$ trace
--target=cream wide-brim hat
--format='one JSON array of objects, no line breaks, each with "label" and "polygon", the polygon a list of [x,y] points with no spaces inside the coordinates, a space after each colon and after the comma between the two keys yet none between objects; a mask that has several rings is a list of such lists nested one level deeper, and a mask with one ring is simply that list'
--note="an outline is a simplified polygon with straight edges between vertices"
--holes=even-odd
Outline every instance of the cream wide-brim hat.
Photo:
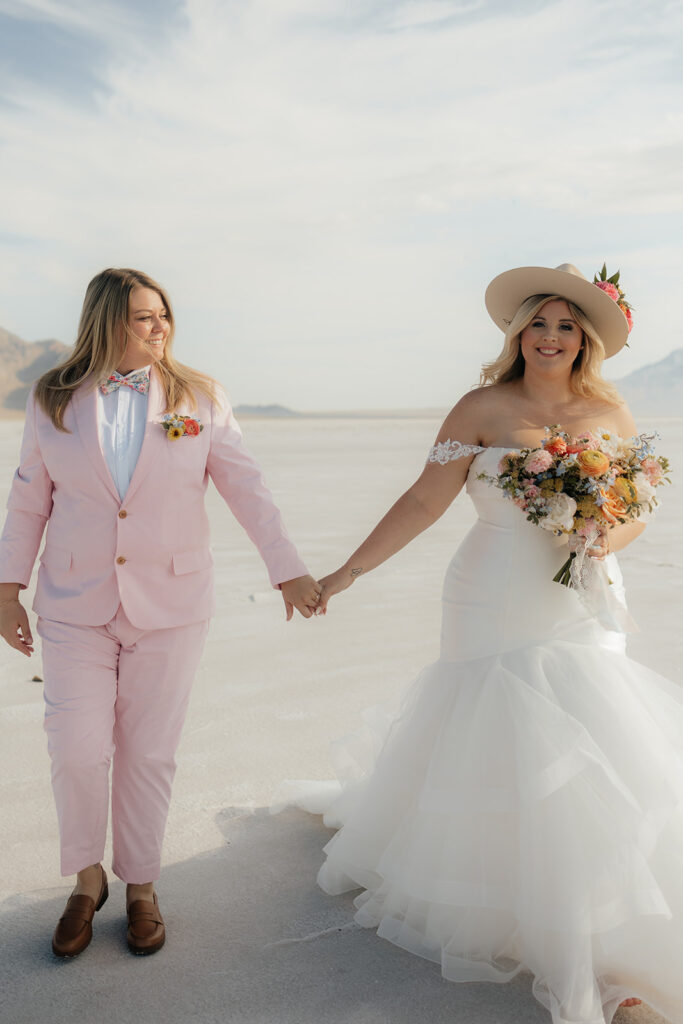
[{"label": "cream wide-brim hat", "polygon": [[505,333],[521,305],[528,297],[536,295],[557,295],[572,302],[581,309],[591,322],[604,344],[606,358],[615,355],[626,343],[629,331],[626,318],[616,302],[604,291],[586,278],[577,268],[570,264],[563,264],[554,269],[541,267],[521,267],[504,272],[493,279],[486,289],[485,298],[486,308],[494,322]]}]

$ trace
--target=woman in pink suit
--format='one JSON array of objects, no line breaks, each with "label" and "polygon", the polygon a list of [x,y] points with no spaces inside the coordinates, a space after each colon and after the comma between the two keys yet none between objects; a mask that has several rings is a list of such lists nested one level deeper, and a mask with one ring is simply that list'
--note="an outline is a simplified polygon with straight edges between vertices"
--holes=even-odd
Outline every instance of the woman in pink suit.
[{"label": "woman in pink suit", "polygon": [[102,865],[108,814],[110,760],[113,754],[112,799],[113,871],[127,884],[128,946],[136,954],[154,953],[164,944],[165,930],[155,892],[178,744],[193,680],[213,609],[212,560],[204,495],[210,478],[259,550],[274,586],[281,589],[289,620],[295,607],[308,618],[319,601],[320,589],[295,551],[258,466],[243,445],[241,433],[225,397],[213,379],[178,363],[172,356],[173,316],[166,293],[149,276],[134,270],[108,269],[96,276],[87,288],[76,344],[65,362],[39,379],[29,399],[20,462],[12,485],[0,548],[0,632],[9,645],[29,656],[34,648],[28,617],[17,596],[27,585],[47,525],[34,603],[42,645],[47,736],[60,833],[62,875],[77,875],[76,885],[53,935],[53,950],[57,956],[77,956],[91,941],[93,916],[108,897],[107,877]]}]

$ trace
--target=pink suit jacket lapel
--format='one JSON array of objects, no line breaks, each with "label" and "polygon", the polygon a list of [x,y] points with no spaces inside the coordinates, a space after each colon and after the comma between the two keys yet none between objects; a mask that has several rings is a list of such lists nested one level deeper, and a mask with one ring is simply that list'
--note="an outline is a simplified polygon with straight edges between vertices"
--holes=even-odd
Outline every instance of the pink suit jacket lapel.
[{"label": "pink suit jacket lapel", "polygon": [[166,403],[165,393],[158,375],[152,367],[150,375],[150,386],[147,409],[147,421],[142,445],[136,466],[127,491],[123,500],[129,502],[134,493],[148,474],[158,447],[155,441],[166,440],[160,421],[165,411]]},{"label": "pink suit jacket lapel", "polygon": [[117,489],[108,467],[101,447],[99,434],[97,408],[97,391],[92,378],[88,378],[75,393],[71,402],[73,409],[79,436],[84,449],[95,471],[102,482],[118,503],[120,500]]},{"label": "pink suit jacket lapel", "polygon": [[[72,401],[78,432],[85,451],[94,469],[101,481],[119,505],[121,499],[106,462],[100,443],[97,414],[97,392],[91,379],[87,379],[75,394]],[[165,397],[163,388],[157,374],[152,370],[150,377],[150,387],[147,410],[147,421],[141,451],[129,486],[124,498],[127,502],[146,475],[153,460],[155,447],[154,441],[157,431],[160,437],[164,435],[159,423],[165,408]]]}]

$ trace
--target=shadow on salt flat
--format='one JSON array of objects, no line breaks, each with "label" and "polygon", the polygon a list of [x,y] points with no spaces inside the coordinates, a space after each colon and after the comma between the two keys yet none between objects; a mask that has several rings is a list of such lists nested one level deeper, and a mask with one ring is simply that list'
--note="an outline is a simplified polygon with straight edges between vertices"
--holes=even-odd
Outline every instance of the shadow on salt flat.
[{"label": "shadow on salt flat", "polygon": [[[49,951],[50,936],[68,893],[53,890],[10,898],[0,909],[3,954],[0,983],[2,1020],[16,1024],[134,1024],[143,1018],[173,1024],[411,1024],[426,1020],[435,1024],[547,1024],[548,1016],[531,995],[529,978],[522,977],[505,986],[471,984],[455,986],[442,980],[437,966],[406,953],[352,922],[352,896],[329,898],[314,885],[322,848],[331,834],[318,819],[291,809],[273,818],[265,809],[227,808],[216,817],[226,843],[213,851],[166,868],[157,889],[169,933],[165,949],[151,958],[132,957],[125,947],[124,886],[112,880],[109,900],[95,919],[95,939],[77,960],[57,961]],[[629,1024],[641,1024],[632,1012]]]}]

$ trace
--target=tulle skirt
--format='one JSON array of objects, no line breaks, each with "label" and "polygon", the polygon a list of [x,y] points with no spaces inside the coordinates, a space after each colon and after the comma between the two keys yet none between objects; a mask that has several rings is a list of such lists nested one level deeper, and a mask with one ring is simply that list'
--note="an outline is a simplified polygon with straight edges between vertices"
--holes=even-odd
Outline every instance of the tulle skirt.
[{"label": "tulle skirt", "polygon": [[534,994],[551,1012],[554,1024],[606,1024],[623,998],[638,996],[676,1024],[683,1024],[683,703],[680,689],[626,656],[591,644],[559,640],[466,661],[440,660],[423,671],[394,720],[370,715],[364,732],[337,747],[341,783],[290,789],[289,798],[339,829],[326,848],[318,883],[331,895],[358,888],[356,920],[402,948],[440,963],[444,977],[454,981],[507,981],[521,970],[532,972]]}]

